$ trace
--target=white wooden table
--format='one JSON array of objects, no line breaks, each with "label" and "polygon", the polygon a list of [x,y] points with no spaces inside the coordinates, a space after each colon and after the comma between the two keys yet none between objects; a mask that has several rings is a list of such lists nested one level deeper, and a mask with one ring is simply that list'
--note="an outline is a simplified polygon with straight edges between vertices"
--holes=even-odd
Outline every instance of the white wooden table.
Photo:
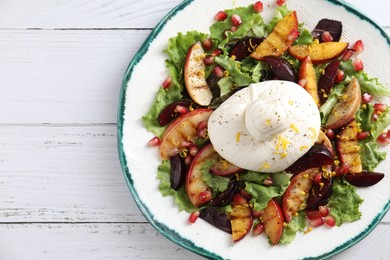
[{"label": "white wooden table", "polygon": [[[152,29],[167,12],[181,2],[180,0],[94,0],[0,0],[0,259],[123,259],[200,259],[201,257],[183,249],[163,237],[145,220],[132,199],[124,181],[117,156],[116,139],[116,126],[117,104],[122,77],[129,62]],[[377,228],[360,243],[335,257],[333,259],[390,259],[390,214],[386,215]],[[369,15],[390,32],[389,2],[384,0],[347,0]]]}]

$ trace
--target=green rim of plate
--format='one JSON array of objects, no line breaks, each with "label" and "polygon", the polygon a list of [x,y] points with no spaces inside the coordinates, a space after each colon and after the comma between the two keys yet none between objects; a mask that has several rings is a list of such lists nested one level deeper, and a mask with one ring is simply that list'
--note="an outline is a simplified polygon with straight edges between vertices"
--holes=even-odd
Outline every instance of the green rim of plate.
[{"label": "green rim of plate", "polygon": [[[130,171],[127,165],[127,160],[124,152],[122,140],[123,134],[124,115],[126,99],[127,85],[137,64],[140,62],[149,49],[150,45],[160,33],[167,23],[178,13],[182,11],[189,5],[196,0],[185,0],[173,9],[160,21],[147,38],[131,61],[124,75],[119,96],[119,100],[117,122],[117,140],[119,157],[123,173],[128,187],[137,205],[150,224],[161,234],[176,244],[204,257],[211,259],[223,259],[222,257],[203,248],[196,245],[191,241],[182,237],[175,231],[170,229],[164,224],[157,221],[151,212],[139,198],[137,191],[134,187]],[[366,229],[356,236],[329,252],[318,256],[304,258],[307,259],[325,259],[335,255],[353,246],[367,236],[380,222],[390,208],[390,200],[367,227]],[[380,32],[385,39],[390,47],[390,39],[386,32],[375,22],[360,11],[342,0],[323,0],[342,7],[359,18],[368,22],[376,29]]]}]

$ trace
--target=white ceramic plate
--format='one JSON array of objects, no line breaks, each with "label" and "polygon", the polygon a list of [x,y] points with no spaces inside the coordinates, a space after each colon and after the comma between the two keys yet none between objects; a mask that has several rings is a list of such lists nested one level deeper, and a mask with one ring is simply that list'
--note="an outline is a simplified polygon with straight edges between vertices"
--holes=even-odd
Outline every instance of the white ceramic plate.
[{"label": "white ceramic plate", "polygon": [[[361,220],[330,229],[325,227],[320,227],[305,235],[300,233],[291,244],[271,247],[265,236],[252,237],[248,236],[234,246],[231,241],[231,236],[215,228],[203,221],[198,221],[193,225],[189,225],[187,221],[189,216],[187,212],[179,212],[171,197],[162,197],[158,189],[159,182],[156,178],[157,167],[160,162],[157,149],[148,148],[146,144],[154,135],[144,129],[140,118],[148,111],[157,90],[168,73],[164,64],[166,57],[161,51],[166,48],[167,40],[180,32],[195,30],[207,33],[216,11],[251,4],[254,0],[229,1],[225,0],[186,0],[170,12],[156,27],[131,62],[125,75],[120,96],[118,122],[118,146],[123,171],[130,190],[141,211],[155,228],[173,242],[203,256],[214,259],[279,259],[326,258],[350,247],[362,239],[371,232],[390,208],[390,177],[386,176],[381,182],[372,187],[358,190],[359,194],[365,199],[360,209],[363,214]],[[343,40],[352,43],[359,39],[363,40],[366,47],[361,57],[370,76],[379,78],[387,87],[390,80],[390,69],[388,65],[390,58],[390,40],[386,33],[370,19],[346,3],[336,0],[288,0],[288,9],[297,11],[299,22],[304,22],[307,28],[313,28],[322,17],[343,21]],[[273,16],[276,1],[264,1],[264,15],[266,22]],[[384,173],[390,164],[387,160],[376,169]]]}]

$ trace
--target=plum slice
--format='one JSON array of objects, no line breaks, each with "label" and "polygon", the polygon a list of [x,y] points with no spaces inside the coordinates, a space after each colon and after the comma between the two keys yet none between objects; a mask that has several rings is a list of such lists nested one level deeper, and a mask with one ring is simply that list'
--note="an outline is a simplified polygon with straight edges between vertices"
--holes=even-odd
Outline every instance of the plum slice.
[{"label": "plum slice", "polygon": [[165,107],[160,113],[158,117],[158,121],[161,127],[166,125],[181,115],[177,110],[177,106],[181,106],[187,108],[189,108],[193,102],[189,101],[178,101],[174,102]]},{"label": "plum slice", "polygon": [[201,210],[200,213],[199,217],[207,222],[212,225],[220,229],[225,232],[230,234],[232,233],[232,229],[230,220],[226,214],[213,207],[208,207]]},{"label": "plum slice", "polygon": [[332,89],[334,84],[335,78],[337,74],[340,63],[340,60],[334,60],[326,66],[325,70],[324,68],[324,73],[321,74],[318,84],[318,93],[320,100],[322,104],[326,101],[328,96]]},{"label": "plum slice", "polygon": [[313,168],[320,167],[326,165],[330,165],[334,162],[332,154],[326,146],[321,144],[314,144],[314,146],[310,148],[310,150],[290,166],[285,171],[294,174],[296,174],[304,171],[308,169]]},{"label": "plum slice", "polygon": [[345,175],[345,179],[351,184],[358,187],[368,187],[376,184],[384,178],[384,173],[374,172],[363,171],[359,173],[349,174]]},{"label": "plum slice", "polygon": [[268,57],[264,57],[264,61],[268,64],[275,76],[280,80],[284,80],[288,81],[297,82],[298,80],[298,76],[294,69],[292,67],[287,61],[282,58],[274,56],[266,56]]},{"label": "plum slice", "polygon": [[319,21],[315,28],[312,32],[312,36],[316,39],[318,39],[321,43],[322,41],[322,34],[325,32],[329,32],[335,42],[339,41],[341,37],[342,31],[342,24],[340,21],[328,19],[324,18]]},{"label": "plum slice", "polygon": [[186,168],[185,164],[179,155],[175,155],[171,157],[170,158],[170,164],[171,168],[170,173],[170,177],[171,189],[176,190],[177,190],[182,187],[185,182],[186,176]]},{"label": "plum slice", "polygon": [[309,195],[306,202],[306,208],[310,210],[317,210],[321,206],[326,205],[329,200],[332,193],[333,181],[331,177],[327,178],[323,177],[321,183],[319,184],[314,184],[309,193]]},{"label": "plum slice", "polygon": [[240,61],[244,59],[249,56],[264,39],[263,38],[253,37],[245,37],[237,42],[232,48],[230,52],[230,56],[235,56],[235,60]]},{"label": "plum slice", "polygon": [[230,181],[226,190],[217,194],[209,203],[209,205],[214,206],[226,206],[230,204],[232,202],[235,195],[239,190],[239,182],[237,182],[236,178],[233,177]]}]

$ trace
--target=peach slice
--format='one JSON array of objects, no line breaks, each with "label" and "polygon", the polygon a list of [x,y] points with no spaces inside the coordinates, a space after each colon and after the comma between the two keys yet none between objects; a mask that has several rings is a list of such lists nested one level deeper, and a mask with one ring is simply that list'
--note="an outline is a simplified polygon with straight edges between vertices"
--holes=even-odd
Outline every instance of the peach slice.
[{"label": "peach slice", "polygon": [[[243,198],[240,194],[236,194],[234,200],[236,201],[240,201],[240,203],[238,204],[233,203],[232,208],[230,215],[232,231],[232,236],[233,242],[237,242],[244,238],[249,232],[251,230],[253,223],[252,212],[251,208],[245,198]],[[236,198],[237,196],[241,197],[237,200]]]},{"label": "peach slice", "polygon": [[315,43],[311,45],[296,45],[289,47],[289,53],[293,56],[299,60],[303,61],[309,55],[313,64],[324,63],[337,58],[342,55],[348,46],[348,42],[324,42],[322,43]]},{"label": "peach slice", "polygon": [[318,93],[318,89],[316,73],[313,64],[312,64],[310,56],[306,56],[302,62],[300,66],[299,76],[299,80],[305,82],[304,87],[307,92],[312,96],[317,106],[320,106],[320,99]]},{"label": "peach slice", "polygon": [[265,231],[268,236],[270,240],[272,245],[276,245],[278,244],[283,233],[284,227],[284,220],[282,210],[278,203],[277,203],[275,199],[271,199],[268,203],[266,208],[265,208],[264,212],[261,216],[261,222],[263,223]]}]

